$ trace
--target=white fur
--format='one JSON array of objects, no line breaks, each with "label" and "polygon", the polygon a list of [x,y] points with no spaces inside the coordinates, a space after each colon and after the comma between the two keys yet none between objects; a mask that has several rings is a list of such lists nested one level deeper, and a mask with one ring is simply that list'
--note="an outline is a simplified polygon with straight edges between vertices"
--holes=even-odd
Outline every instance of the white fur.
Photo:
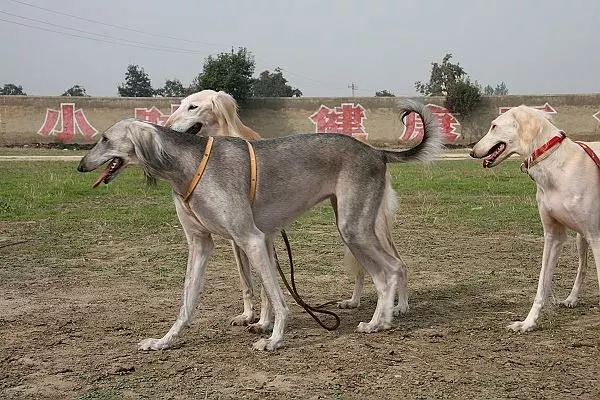
[{"label": "white fur", "polygon": [[[525,320],[512,323],[508,328],[515,331],[524,332],[532,330],[538,326],[540,311],[546,303],[551,292],[552,278],[561,248],[566,240],[566,229],[569,228],[577,232],[577,244],[579,256],[579,267],[572,291],[562,303],[569,307],[575,306],[578,301],[587,263],[587,253],[588,243],[592,250],[596,264],[598,279],[600,284],[600,208],[598,204],[600,197],[600,170],[588,155],[580,146],[566,137],[561,144],[544,158],[530,167],[527,171],[537,185],[537,203],[544,231],[544,247],[537,291],[533,305]],[[559,135],[559,129],[554,126],[545,113],[522,105],[512,109],[495,119],[489,131],[473,148],[472,156],[483,159],[498,142],[506,142],[506,149],[491,166],[497,165],[513,153],[519,155],[524,161],[534,151],[553,137]],[[597,154],[600,149],[600,143],[587,143]]]}]

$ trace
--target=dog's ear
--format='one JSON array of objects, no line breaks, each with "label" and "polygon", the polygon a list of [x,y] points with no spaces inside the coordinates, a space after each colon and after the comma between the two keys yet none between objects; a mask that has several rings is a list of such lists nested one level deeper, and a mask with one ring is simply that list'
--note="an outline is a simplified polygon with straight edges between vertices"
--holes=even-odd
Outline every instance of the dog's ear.
[{"label": "dog's ear", "polygon": [[544,127],[543,120],[543,114],[524,106],[521,106],[516,108],[513,114],[514,118],[514,122],[513,123],[521,139],[528,144],[532,143],[536,137],[540,134]]},{"label": "dog's ear", "polygon": [[169,160],[164,150],[160,134],[157,128],[151,124],[136,120],[134,120],[127,126],[127,136],[132,143],[134,152],[139,164],[144,171],[148,184],[155,184],[156,180],[156,170],[168,164]]},{"label": "dog's ear", "polygon": [[214,114],[218,121],[220,128],[220,134],[228,136],[241,136],[236,122],[240,119],[237,116],[237,104],[234,98],[224,91],[218,91],[212,99],[212,109]]}]

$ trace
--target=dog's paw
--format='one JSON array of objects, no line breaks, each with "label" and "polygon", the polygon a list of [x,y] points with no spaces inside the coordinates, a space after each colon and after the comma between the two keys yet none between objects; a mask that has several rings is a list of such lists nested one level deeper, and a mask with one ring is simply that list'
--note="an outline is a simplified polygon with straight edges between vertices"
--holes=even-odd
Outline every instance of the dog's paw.
[{"label": "dog's paw", "polygon": [[343,309],[351,309],[358,308],[360,304],[360,300],[357,300],[350,299],[346,300],[342,300],[338,305],[338,308]]},{"label": "dog's paw", "polygon": [[253,313],[249,315],[245,314],[241,314],[234,317],[230,320],[230,325],[235,326],[246,326],[251,324],[257,321],[259,319],[258,318],[255,313]]},{"label": "dog's paw", "polygon": [[264,338],[255,342],[252,347],[253,350],[265,351],[269,351],[274,350],[282,346],[282,342],[281,340],[277,341],[273,341],[272,339],[264,339]]},{"label": "dog's paw", "polygon": [[142,340],[138,344],[138,350],[144,351],[157,350],[162,350],[167,348],[170,346],[170,342],[159,339],[150,338]]},{"label": "dog's paw", "polygon": [[575,308],[578,303],[578,299],[579,298],[575,297],[568,296],[566,299],[561,302],[561,304],[568,308]]},{"label": "dog's paw", "polygon": [[381,331],[386,330],[391,328],[391,324],[383,322],[372,324],[374,323],[370,323],[360,322],[357,327],[356,331],[360,333],[372,333]]},{"label": "dog's paw", "polygon": [[267,334],[272,332],[273,328],[273,324],[252,323],[248,325],[246,329],[250,332],[258,334]]},{"label": "dog's paw", "polygon": [[515,332],[523,333],[531,331],[535,329],[537,325],[528,322],[527,320],[523,321],[518,321],[514,322],[507,326],[507,329],[511,330]]},{"label": "dog's paw", "polygon": [[404,303],[400,303],[393,307],[392,312],[394,317],[408,313],[409,309],[409,305],[408,302],[402,302]]}]

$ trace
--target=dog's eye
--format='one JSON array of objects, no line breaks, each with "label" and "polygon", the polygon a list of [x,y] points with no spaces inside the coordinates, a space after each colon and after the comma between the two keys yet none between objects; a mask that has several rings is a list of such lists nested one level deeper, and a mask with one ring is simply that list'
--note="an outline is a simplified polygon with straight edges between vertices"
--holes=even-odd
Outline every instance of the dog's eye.
[{"label": "dog's eye", "polygon": [[494,130],[496,127],[496,125],[494,124],[491,125],[491,130]]},{"label": "dog's eye", "polygon": [[198,108],[198,106],[193,104],[189,106],[188,109],[189,110],[193,110],[197,108]]},{"label": "dog's eye", "polygon": [[106,136],[102,136],[101,138],[101,142],[105,143],[109,141],[109,140]]}]

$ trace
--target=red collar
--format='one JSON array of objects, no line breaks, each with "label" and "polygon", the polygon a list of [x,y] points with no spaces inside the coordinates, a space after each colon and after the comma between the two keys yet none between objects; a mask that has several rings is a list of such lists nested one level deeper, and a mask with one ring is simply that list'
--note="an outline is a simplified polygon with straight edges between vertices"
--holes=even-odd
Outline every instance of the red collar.
[{"label": "red collar", "polygon": [[564,131],[559,131],[559,136],[554,136],[547,142],[540,147],[535,150],[523,163],[524,168],[529,168],[535,164],[537,159],[539,161],[540,157],[545,154],[554,149],[565,139],[566,135]]}]

